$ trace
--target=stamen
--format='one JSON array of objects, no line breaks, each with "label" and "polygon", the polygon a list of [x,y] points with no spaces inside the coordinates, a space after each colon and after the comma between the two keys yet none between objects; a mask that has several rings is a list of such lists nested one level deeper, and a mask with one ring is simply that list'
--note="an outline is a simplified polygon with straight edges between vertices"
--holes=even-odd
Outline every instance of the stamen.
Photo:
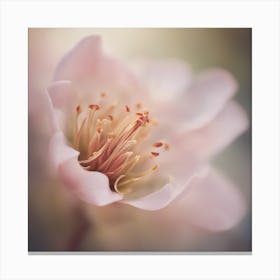
[{"label": "stamen", "polygon": [[77,132],[74,142],[74,147],[77,149],[79,149],[79,146],[81,135],[83,131],[84,125],[85,127],[86,119],[84,119],[80,128]]},{"label": "stamen", "polygon": [[100,109],[100,106],[96,104],[92,104],[88,106],[90,110],[91,109],[95,109],[96,111]]},{"label": "stamen", "polygon": [[153,144],[153,148],[154,147],[158,148],[163,146],[163,143],[161,142],[156,142]]},{"label": "stamen", "polygon": [[[145,144],[144,140],[148,139],[152,127],[149,123],[154,124],[155,120],[150,118],[150,114],[148,110],[139,111],[143,106],[140,102],[135,105],[137,111],[132,114],[125,114],[122,106],[117,106],[115,103],[104,108],[102,104],[88,104],[88,114],[80,121],[82,110],[80,104],[76,108],[76,113],[74,125],[73,143],[73,147],[80,152],[79,158],[79,162],[84,169],[88,171],[99,171],[108,176],[111,189],[117,192],[125,193],[133,188],[133,183],[144,179],[158,169],[160,165],[155,165],[149,169],[139,173],[133,173],[133,171],[142,169],[151,161],[161,153],[155,151],[147,152],[149,145]],[[162,141],[158,141],[152,144],[152,147],[158,148],[163,147],[165,151],[170,148],[169,144]],[[128,105],[124,105],[126,113],[131,113],[131,109]],[[104,99],[107,95],[103,91],[100,95]]]},{"label": "stamen", "polygon": [[81,113],[81,106],[79,104],[76,108],[76,111],[78,115]]},{"label": "stamen", "polygon": [[110,166],[111,162],[113,162],[116,158],[120,156],[120,154],[130,149],[136,142],[136,140],[130,140],[132,141],[128,141],[122,145],[120,145],[109,155],[105,161],[101,164],[100,169],[104,170],[108,170]]},{"label": "stamen", "polygon": [[81,112],[81,108],[79,104],[77,107],[76,105],[76,114],[74,124],[74,134],[73,132],[74,136],[73,134],[74,143],[74,147],[76,147],[75,143],[76,143],[78,131],[79,127],[78,129],[78,119]]},{"label": "stamen", "polygon": [[115,175],[122,171],[127,164],[130,158],[133,154],[133,152],[127,152],[121,155],[113,162],[112,163],[108,169],[108,173],[112,172],[112,175]]},{"label": "stamen", "polygon": [[128,105],[125,105],[126,111],[129,112],[130,112],[130,107],[129,109]]},{"label": "stamen", "polygon": [[80,164],[88,164],[94,160],[102,154],[106,148],[106,145],[103,146],[103,147],[98,150],[98,151],[93,153],[87,160],[82,160],[81,159]]},{"label": "stamen", "polygon": [[160,142],[156,142],[153,144],[153,148],[154,147],[158,148],[163,146],[163,149],[166,151],[170,150],[170,144],[162,141],[158,141]]},{"label": "stamen", "polygon": [[95,113],[97,111],[100,109],[100,106],[95,104],[91,104],[88,106],[90,110],[89,116],[87,120],[87,129],[86,142],[89,142],[92,134],[92,126]]},{"label": "stamen", "polygon": [[[114,189],[118,192],[120,192],[120,188],[128,184],[130,184],[140,180],[141,178],[142,180],[144,176],[145,177],[151,174],[159,168],[159,165],[156,165],[152,167],[152,168],[140,173],[134,174],[121,175],[121,179],[120,176],[116,181],[114,185]],[[122,178],[127,178],[126,180],[124,179]],[[121,181],[122,179],[124,180],[122,181]]]}]

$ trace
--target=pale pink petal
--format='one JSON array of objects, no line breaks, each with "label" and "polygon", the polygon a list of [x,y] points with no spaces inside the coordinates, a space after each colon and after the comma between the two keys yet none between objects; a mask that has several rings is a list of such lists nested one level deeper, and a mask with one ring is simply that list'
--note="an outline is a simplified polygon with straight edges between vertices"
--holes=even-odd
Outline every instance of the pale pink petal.
[{"label": "pale pink petal", "polygon": [[73,81],[82,80],[86,79],[89,76],[93,76],[100,63],[100,58],[102,54],[101,49],[101,41],[100,37],[96,36],[89,36],[80,41],[73,49],[66,54],[60,62],[56,70],[54,77],[54,81],[61,80],[69,80]]},{"label": "pale pink petal", "polygon": [[53,83],[48,87],[47,91],[51,100],[52,104],[55,109],[58,109],[65,112],[69,110],[70,108],[73,109],[75,105],[77,105],[78,104],[74,102],[78,99],[78,93],[76,89],[74,87],[72,82],[64,80],[65,81],[58,81]]},{"label": "pale pink petal", "polygon": [[239,223],[246,213],[246,207],[244,198],[236,186],[220,174],[212,170],[212,172],[202,180],[195,184],[193,184],[184,197],[172,208],[172,206],[167,210],[171,216],[178,215],[180,212],[180,223],[192,223],[198,226],[209,230],[216,231],[227,230]]},{"label": "pale pink petal", "polygon": [[59,175],[62,181],[65,185],[73,190],[78,196],[82,200],[89,203],[100,206],[106,205],[121,200],[122,196],[112,191],[109,186],[109,181],[107,176],[99,172],[91,171],[86,171],[79,163],[76,157],[72,157],[62,163],[59,167]]},{"label": "pale pink petal", "polygon": [[48,138],[54,133],[59,130],[59,127],[56,119],[54,114],[53,105],[49,96],[45,90],[43,91],[44,90],[33,93],[32,97],[29,97],[29,109],[28,116],[30,124],[32,123],[37,130],[38,128],[41,132],[43,134]]},{"label": "pale pink petal", "polygon": [[117,60],[106,55],[102,52],[101,43],[101,39],[97,36],[88,36],[82,40],[70,51],[66,54],[57,67],[54,77],[54,81],[65,80],[71,80],[82,90],[84,99],[91,99],[91,97],[98,97],[100,93],[105,91],[108,94],[119,99],[124,95],[126,99],[130,99],[132,95],[136,95],[140,92],[143,93],[142,88],[135,77],[128,68]]},{"label": "pale pink petal", "polygon": [[78,151],[70,147],[67,143],[67,141],[62,131],[57,131],[52,137],[50,141],[49,148],[50,159],[53,166],[55,170],[57,170],[60,164],[65,161],[69,159],[79,155]]},{"label": "pale pink petal", "polygon": [[199,128],[205,125],[215,118],[216,115],[222,110],[225,105],[237,90],[237,83],[230,73],[221,69],[216,69],[203,72],[197,76],[193,83],[184,95],[182,99],[178,99],[176,104],[170,109],[176,118],[184,122],[184,128],[190,130]]},{"label": "pale pink petal", "polygon": [[[73,129],[73,121],[75,120],[76,110],[77,106],[80,106],[83,111],[80,115],[84,115],[86,116],[88,112],[85,110],[91,102],[87,103],[88,100],[81,93],[74,85],[71,81],[58,81],[53,83],[48,87],[47,92],[48,93],[52,109],[52,114],[55,119],[58,129],[65,132]],[[78,119],[81,120],[81,117]]]},{"label": "pale pink petal", "polygon": [[224,110],[209,124],[201,129],[195,130],[180,136],[179,137],[182,142],[182,146],[185,146],[190,151],[200,157],[203,158],[211,157],[220,152],[245,131],[248,127],[248,119],[245,112],[239,104],[231,100],[226,106]]},{"label": "pale pink petal", "polygon": [[182,185],[174,180],[172,180],[160,189],[146,196],[140,198],[134,199],[127,199],[122,201],[122,203],[128,204],[132,206],[146,210],[153,211],[161,209],[165,207],[173,201],[177,197],[186,191],[189,186],[197,179],[202,177],[206,174],[204,170],[200,170],[199,172],[193,174],[187,179],[183,185]]},{"label": "pale pink petal", "polygon": [[[170,175],[178,181],[180,185],[185,184],[190,177],[194,174],[200,173],[203,169],[204,170],[208,168],[206,164],[184,146],[184,140],[179,135],[178,139],[172,139],[172,143],[168,138],[168,142],[170,146],[169,150],[161,152],[158,158],[160,165],[160,169],[159,169],[161,173]],[[167,135],[169,136],[167,131]]]},{"label": "pale pink petal", "polygon": [[191,80],[192,75],[190,67],[185,63],[180,60],[174,59],[168,59],[170,60],[148,61],[139,61],[135,63],[135,71],[137,75],[143,82],[148,88],[151,93],[153,98],[157,99],[157,101],[163,101],[171,100],[177,97],[185,91],[189,85]]},{"label": "pale pink petal", "polygon": [[176,194],[177,186],[171,183],[168,183],[163,187],[159,190],[144,197],[139,198],[137,199],[133,199],[123,200],[122,203],[128,204],[137,208],[139,208],[152,211],[157,210],[163,208],[171,202],[176,196]]}]

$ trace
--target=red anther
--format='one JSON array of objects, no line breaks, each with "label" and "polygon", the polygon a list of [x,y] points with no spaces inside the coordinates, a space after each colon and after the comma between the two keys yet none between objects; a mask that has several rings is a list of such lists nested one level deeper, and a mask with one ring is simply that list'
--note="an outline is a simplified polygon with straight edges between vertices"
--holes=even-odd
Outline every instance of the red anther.
[{"label": "red anther", "polygon": [[100,106],[96,104],[90,104],[88,107],[91,109],[99,110],[100,108]]},{"label": "red anther", "polygon": [[136,115],[143,116],[143,113],[139,112],[137,112]]},{"label": "red anther", "polygon": [[163,143],[161,142],[156,142],[152,145],[157,148],[164,146],[163,145]]},{"label": "red anther", "polygon": [[156,157],[157,156],[159,156],[159,153],[157,152],[151,152],[152,155]]},{"label": "red anther", "polygon": [[101,127],[98,127],[97,129],[97,133],[101,134],[102,130]]},{"label": "red anther", "polygon": [[130,107],[129,109],[128,105],[125,105],[126,111],[129,112],[130,112]]},{"label": "red anther", "polygon": [[138,118],[145,124],[149,122],[149,118],[147,116],[141,115],[142,116]]},{"label": "red anther", "polygon": [[112,115],[108,115],[108,117],[112,122],[113,120],[113,116]]},{"label": "red anther", "polygon": [[78,114],[82,113],[81,112],[81,108],[79,104],[76,108],[77,115]]},{"label": "red anther", "polygon": [[140,119],[136,120],[136,122],[134,128],[136,129],[142,125],[143,123],[144,122]]}]

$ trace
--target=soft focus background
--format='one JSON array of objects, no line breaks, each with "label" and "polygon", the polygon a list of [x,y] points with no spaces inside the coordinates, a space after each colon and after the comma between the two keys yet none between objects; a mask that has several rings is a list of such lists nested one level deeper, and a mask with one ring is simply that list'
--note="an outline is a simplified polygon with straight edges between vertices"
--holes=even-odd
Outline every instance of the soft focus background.
[{"label": "soft focus background", "polygon": [[[43,110],[42,94],[51,81],[53,72],[61,57],[81,39],[85,36],[92,34],[102,35],[105,51],[123,59],[127,61],[139,58],[164,58],[173,57],[185,60],[197,72],[206,68],[215,67],[221,67],[227,69],[235,76],[239,83],[239,90],[236,98],[247,112],[249,119],[251,115],[251,29],[243,28],[214,28],[140,29],[129,28],[121,29],[51,29],[31,28],[28,35],[29,85],[29,211],[29,251],[63,251],[67,246],[67,241],[76,227],[79,219],[75,210],[76,201],[55,179],[47,164],[47,146],[50,135],[50,130],[48,117]],[[150,250],[203,251],[251,251],[251,127],[249,130],[239,138],[221,154],[214,159],[213,163],[239,186],[249,206],[248,214],[241,223],[234,228],[226,232],[214,233],[191,227],[185,237],[167,247],[163,236],[161,242],[154,238],[156,230],[147,227],[143,236],[149,239],[149,232],[153,232],[151,239]],[[129,250],[133,249],[133,238],[120,241],[120,236],[125,231],[129,231],[129,235],[139,238],[142,218],[139,219],[139,228],[123,223],[123,218],[107,216],[106,209],[101,210],[93,207],[85,209],[93,215],[94,219],[103,221],[100,226],[97,222],[91,232],[82,244],[82,250]],[[138,211],[130,210],[132,215],[137,215]],[[122,210],[117,209],[116,213],[122,214]]]}]

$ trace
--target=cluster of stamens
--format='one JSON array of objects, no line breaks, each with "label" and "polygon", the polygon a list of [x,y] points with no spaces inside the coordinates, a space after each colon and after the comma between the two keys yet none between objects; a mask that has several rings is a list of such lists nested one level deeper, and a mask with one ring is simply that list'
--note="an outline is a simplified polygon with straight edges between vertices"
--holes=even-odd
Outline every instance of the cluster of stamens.
[{"label": "cluster of stamens", "polygon": [[[154,172],[159,168],[159,164],[151,164],[150,161],[159,156],[161,150],[169,150],[169,144],[163,141],[159,141],[148,147],[149,152],[147,154],[147,144],[144,149],[143,141],[150,134],[151,128],[157,124],[156,120],[150,118],[148,110],[142,110],[142,104],[137,103],[132,110],[128,105],[122,106],[118,106],[114,104],[108,106],[104,106],[96,104],[90,104],[86,109],[86,113],[79,104],[76,108],[76,112],[72,142],[73,147],[80,152],[78,160],[82,167],[89,171],[98,171],[106,174],[109,179],[111,189],[117,192],[125,193],[131,191],[130,185],[145,178]],[[100,97],[105,98],[106,94],[102,93]]]}]

